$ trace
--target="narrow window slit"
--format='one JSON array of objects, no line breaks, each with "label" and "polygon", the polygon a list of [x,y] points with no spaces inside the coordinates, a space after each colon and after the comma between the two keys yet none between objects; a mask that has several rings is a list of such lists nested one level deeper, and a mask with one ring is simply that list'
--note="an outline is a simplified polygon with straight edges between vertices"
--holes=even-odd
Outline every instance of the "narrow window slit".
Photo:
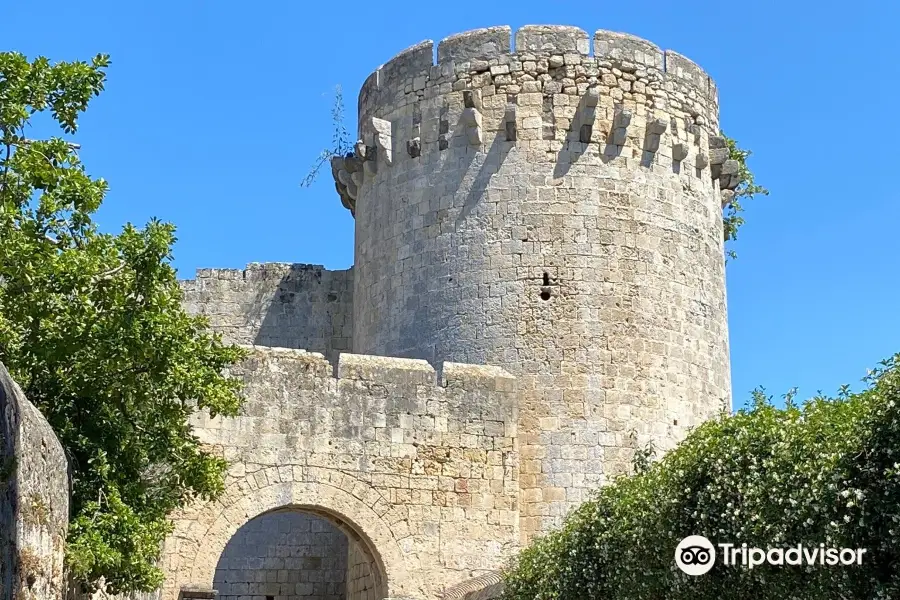
[{"label": "narrow window slit", "polygon": [[540,298],[545,301],[549,300],[551,298],[550,281],[549,273],[545,272],[543,274],[542,286],[540,294]]}]

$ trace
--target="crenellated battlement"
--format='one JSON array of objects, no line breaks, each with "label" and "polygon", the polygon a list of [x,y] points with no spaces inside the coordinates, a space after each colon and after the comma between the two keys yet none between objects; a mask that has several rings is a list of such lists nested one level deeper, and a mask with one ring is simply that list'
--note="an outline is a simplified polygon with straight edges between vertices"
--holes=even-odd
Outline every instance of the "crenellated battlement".
[{"label": "crenellated battlement", "polygon": [[[554,25],[529,25],[521,28],[513,36],[511,27],[503,26],[472,30],[452,35],[438,42],[435,61],[434,41],[426,40],[404,50],[378,68],[366,80],[359,94],[360,115],[373,109],[372,100],[407,84],[409,79],[421,78],[412,91],[420,91],[445,83],[445,79],[490,71],[490,66],[512,66],[509,72],[521,70],[518,62],[536,61],[553,56],[564,57],[563,66],[606,66],[631,71],[639,67],[657,71],[670,83],[687,91],[692,90],[706,97],[715,98],[718,93],[712,78],[694,62],[673,50],[663,50],[651,42],[633,35],[598,29],[591,38],[587,32],[577,27]],[[491,75],[503,74],[503,69],[496,69]]]},{"label": "crenellated battlement", "polygon": [[524,26],[513,35],[509,26],[480,29],[449,36],[436,46],[430,39],[408,48],[381,66],[364,82],[359,97],[359,138],[354,155],[334,158],[331,166],[342,203],[355,214],[356,201],[365,183],[389,179],[378,170],[390,171],[405,163],[405,168],[431,168],[465,152],[518,151],[541,161],[550,153],[574,156],[591,155],[620,167],[673,174],[686,182],[694,178],[710,185],[720,177],[710,156],[718,131],[718,92],[710,76],[688,58],[632,35],[600,30],[592,38],[581,28],[562,26]]}]

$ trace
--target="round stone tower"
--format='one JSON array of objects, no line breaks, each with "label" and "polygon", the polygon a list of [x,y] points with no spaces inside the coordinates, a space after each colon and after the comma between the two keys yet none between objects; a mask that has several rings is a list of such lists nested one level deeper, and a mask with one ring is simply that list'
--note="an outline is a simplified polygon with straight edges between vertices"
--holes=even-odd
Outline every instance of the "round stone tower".
[{"label": "round stone tower", "polygon": [[666,451],[691,428],[731,403],[723,247],[722,196],[738,182],[718,127],[717,91],[709,76],[685,57],[629,35],[600,30],[592,37],[575,27],[525,26],[514,34],[505,26],[457,34],[438,43],[436,62],[431,40],[411,47],[386,63],[366,80],[359,97],[359,138],[355,155],[332,162],[339,193],[356,218],[353,352],[502,366],[520,377],[520,527],[526,538],[558,523],[567,510],[587,498],[587,492],[630,468],[634,450],[650,441]]}]

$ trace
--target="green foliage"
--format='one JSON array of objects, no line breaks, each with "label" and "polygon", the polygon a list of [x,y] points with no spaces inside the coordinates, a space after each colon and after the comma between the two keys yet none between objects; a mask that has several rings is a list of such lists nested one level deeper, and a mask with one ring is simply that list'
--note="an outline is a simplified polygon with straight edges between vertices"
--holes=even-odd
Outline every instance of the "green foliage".
[{"label": "green foliage", "polygon": [[345,123],[345,113],[342,90],[339,84],[335,89],[335,99],[332,109],[333,133],[331,147],[321,151],[315,162],[300,185],[305,188],[311,186],[323,166],[336,156],[347,156],[353,153],[353,149]]},{"label": "green foliage", "polygon": [[61,439],[73,469],[73,512],[67,561],[76,581],[91,583],[103,575],[113,591],[153,589],[162,579],[155,565],[162,541],[171,528],[165,517],[194,497],[214,497],[222,491],[225,463],[203,450],[186,422],[197,406],[216,414],[235,415],[240,407],[238,382],[221,374],[243,354],[206,331],[204,320],[186,315],[171,258],[174,226],[153,219],[143,230],[127,224],[118,235],[101,233],[91,218],[107,192],[107,182],[89,177],[72,144],[60,139],[28,140],[23,136],[35,113],[48,112],[67,134],[76,132],[78,117],[104,88],[109,58],[100,54],[90,62],[51,63],[43,57],[30,62],[19,53],[0,53],[0,356],[29,399],[41,409]]},{"label": "green foliage", "polygon": [[[732,416],[725,413],[695,429],[681,445],[645,470],[603,488],[568,517],[562,528],[541,538],[523,551],[506,575],[505,600],[581,600],[585,598],[661,600],[719,600],[723,598],[752,598],[759,600],[846,598],[888,599],[900,596],[900,353],[871,374],[868,389],[853,395],[844,388],[837,398],[816,397],[798,406],[789,392],[784,409],[775,408],[761,389],[755,392],[753,406]],[[760,566],[751,570],[717,563],[709,573],[698,577],[685,576],[674,564],[674,551],[679,541],[689,535],[703,535],[715,543],[746,543],[751,547],[825,546],[868,550],[861,566]]]},{"label": "green foliage", "polygon": [[[744,210],[742,201],[758,195],[769,195],[769,190],[755,183],[754,176],[748,166],[747,161],[753,152],[738,147],[736,141],[724,135],[729,152],[729,158],[738,161],[740,183],[734,191],[734,195],[731,199],[723,208],[724,239],[726,243],[737,239],[738,230],[745,222],[741,214]],[[728,254],[732,259],[738,257],[733,250],[729,250]]]}]

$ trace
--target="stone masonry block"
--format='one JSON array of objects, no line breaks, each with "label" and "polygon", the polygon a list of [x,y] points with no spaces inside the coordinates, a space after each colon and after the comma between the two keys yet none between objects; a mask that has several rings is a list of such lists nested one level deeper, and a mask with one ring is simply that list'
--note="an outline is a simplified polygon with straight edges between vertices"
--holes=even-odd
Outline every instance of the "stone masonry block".
[{"label": "stone masonry block", "polygon": [[338,363],[338,379],[352,379],[386,383],[399,383],[431,385],[436,385],[436,373],[434,369],[427,361],[413,359],[391,358],[369,355],[341,354]]},{"label": "stone masonry block", "polygon": [[66,586],[63,567],[64,549],[69,517],[69,497],[68,464],[63,448],[50,425],[39,411],[24,395],[17,383],[11,378],[4,365],[0,362],[0,597],[9,600],[54,599],[63,598]]},{"label": "stone masonry block", "polygon": [[469,390],[485,390],[490,391],[513,392],[517,389],[516,378],[500,367],[445,362],[442,366],[441,373],[441,386],[448,388],[459,388]]},{"label": "stone masonry block", "polygon": [[427,74],[433,65],[434,55],[434,43],[430,40],[425,40],[401,52],[380,67],[380,86],[389,87],[399,85],[409,79]]},{"label": "stone masonry block", "polygon": [[372,117],[369,121],[369,126],[373,135],[373,144],[378,150],[387,165],[392,165],[393,161],[392,146],[393,148],[392,131],[392,126],[391,122],[383,119]]},{"label": "stone masonry block", "polygon": [[597,30],[594,35],[594,57],[600,60],[611,60],[615,65],[624,62],[629,62],[662,71],[664,67],[663,51],[656,45],[644,39],[628,34],[604,30]]},{"label": "stone masonry block", "polygon": [[516,34],[516,51],[520,53],[526,52],[539,53],[552,53],[562,55],[568,53],[574,53],[588,56],[590,49],[590,44],[587,32],[577,27],[548,25],[528,25],[520,28]]},{"label": "stone masonry block", "polygon": [[442,40],[438,46],[438,63],[452,62],[461,63],[476,60],[487,60],[510,53],[511,43],[511,28],[507,26],[501,26],[464,32],[450,36]]}]

